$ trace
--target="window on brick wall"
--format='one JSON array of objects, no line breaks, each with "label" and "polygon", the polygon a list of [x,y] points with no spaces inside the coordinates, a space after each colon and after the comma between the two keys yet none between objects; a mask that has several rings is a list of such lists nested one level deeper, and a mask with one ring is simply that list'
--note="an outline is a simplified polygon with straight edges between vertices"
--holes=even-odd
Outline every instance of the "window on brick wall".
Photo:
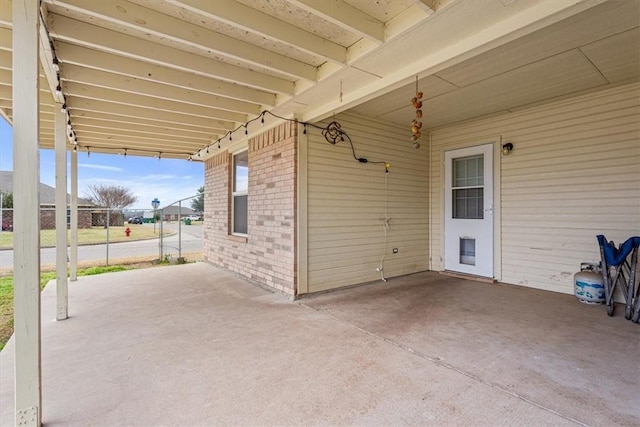
[{"label": "window on brick wall", "polygon": [[247,223],[248,215],[248,176],[249,172],[248,159],[248,151],[246,150],[233,155],[233,177],[232,200],[232,234],[247,235],[248,227]]}]

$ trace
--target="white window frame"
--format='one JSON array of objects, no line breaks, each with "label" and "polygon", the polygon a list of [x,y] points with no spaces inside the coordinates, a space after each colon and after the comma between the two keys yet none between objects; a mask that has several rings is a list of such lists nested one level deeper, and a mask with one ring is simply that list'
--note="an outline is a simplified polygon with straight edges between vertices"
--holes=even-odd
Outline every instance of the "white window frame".
[{"label": "white window frame", "polygon": [[[231,214],[230,227],[231,235],[237,236],[248,237],[248,181],[247,184],[247,190],[243,191],[234,191],[234,188],[236,188],[236,173],[235,160],[236,156],[244,152],[247,152],[247,181],[249,176],[248,153],[248,148],[246,148],[232,153],[231,166],[232,171],[231,175]],[[247,220],[247,233],[241,233],[235,231],[235,200],[237,196],[247,196],[247,214],[246,212]]]}]

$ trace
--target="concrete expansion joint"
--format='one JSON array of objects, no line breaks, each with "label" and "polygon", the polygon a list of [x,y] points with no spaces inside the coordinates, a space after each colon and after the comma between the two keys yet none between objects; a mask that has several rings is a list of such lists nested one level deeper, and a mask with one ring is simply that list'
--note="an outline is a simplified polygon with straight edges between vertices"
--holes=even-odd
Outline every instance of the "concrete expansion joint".
[{"label": "concrete expansion joint", "polygon": [[324,311],[316,309],[298,301],[299,305],[331,318],[356,330],[414,355],[422,359],[430,362],[436,365],[467,377],[476,382],[518,399],[529,404],[583,427],[590,427],[585,423],[542,404],[536,402],[520,394],[510,390],[499,384],[485,380],[470,372],[463,370],[445,362],[440,358],[436,356],[430,356],[390,339],[379,335],[367,330]]}]

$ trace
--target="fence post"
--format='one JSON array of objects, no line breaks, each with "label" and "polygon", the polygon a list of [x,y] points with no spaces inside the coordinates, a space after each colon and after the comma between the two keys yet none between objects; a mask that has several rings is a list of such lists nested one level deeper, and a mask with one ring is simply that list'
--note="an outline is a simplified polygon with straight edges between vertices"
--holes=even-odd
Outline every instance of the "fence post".
[{"label": "fence post", "polygon": [[107,209],[106,230],[106,266],[109,266],[109,240],[110,220],[110,208]]},{"label": "fence post", "polygon": [[[160,220],[161,218],[159,229],[159,260],[160,262],[163,258],[163,224],[162,220],[164,216],[164,209],[160,209]],[[154,221],[156,221],[155,214],[154,216]]]}]

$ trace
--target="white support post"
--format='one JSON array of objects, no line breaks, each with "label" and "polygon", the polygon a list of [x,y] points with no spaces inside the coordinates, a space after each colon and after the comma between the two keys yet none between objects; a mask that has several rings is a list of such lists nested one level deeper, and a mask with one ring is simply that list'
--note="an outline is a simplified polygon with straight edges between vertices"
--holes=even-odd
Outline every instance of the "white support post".
[{"label": "white support post", "polygon": [[70,233],[70,281],[77,281],[78,245],[78,154],[76,150],[71,150],[71,201],[70,212],[71,216]]},{"label": "white support post", "polygon": [[38,149],[39,133],[39,2],[31,0],[14,0],[12,11],[13,33],[13,126],[14,212],[14,328],[15,350],[15,390],[16,426],[41,426],[42,383],[41,376],[40,248],[39,174],[39,153]]},{"label": "white support post", "polygon": [[55,185],[55,197],[56,211],[55,215],[56,233],[56,291],[57,299],[56,320],[66,320],[68,317],[68,290],[67,267],[67,172],[66,152],[67,126],[66,113],[61,110],[62,104],[56,103],[56,107],[54,111],[55,123],[55,168],[56,172]]}]

